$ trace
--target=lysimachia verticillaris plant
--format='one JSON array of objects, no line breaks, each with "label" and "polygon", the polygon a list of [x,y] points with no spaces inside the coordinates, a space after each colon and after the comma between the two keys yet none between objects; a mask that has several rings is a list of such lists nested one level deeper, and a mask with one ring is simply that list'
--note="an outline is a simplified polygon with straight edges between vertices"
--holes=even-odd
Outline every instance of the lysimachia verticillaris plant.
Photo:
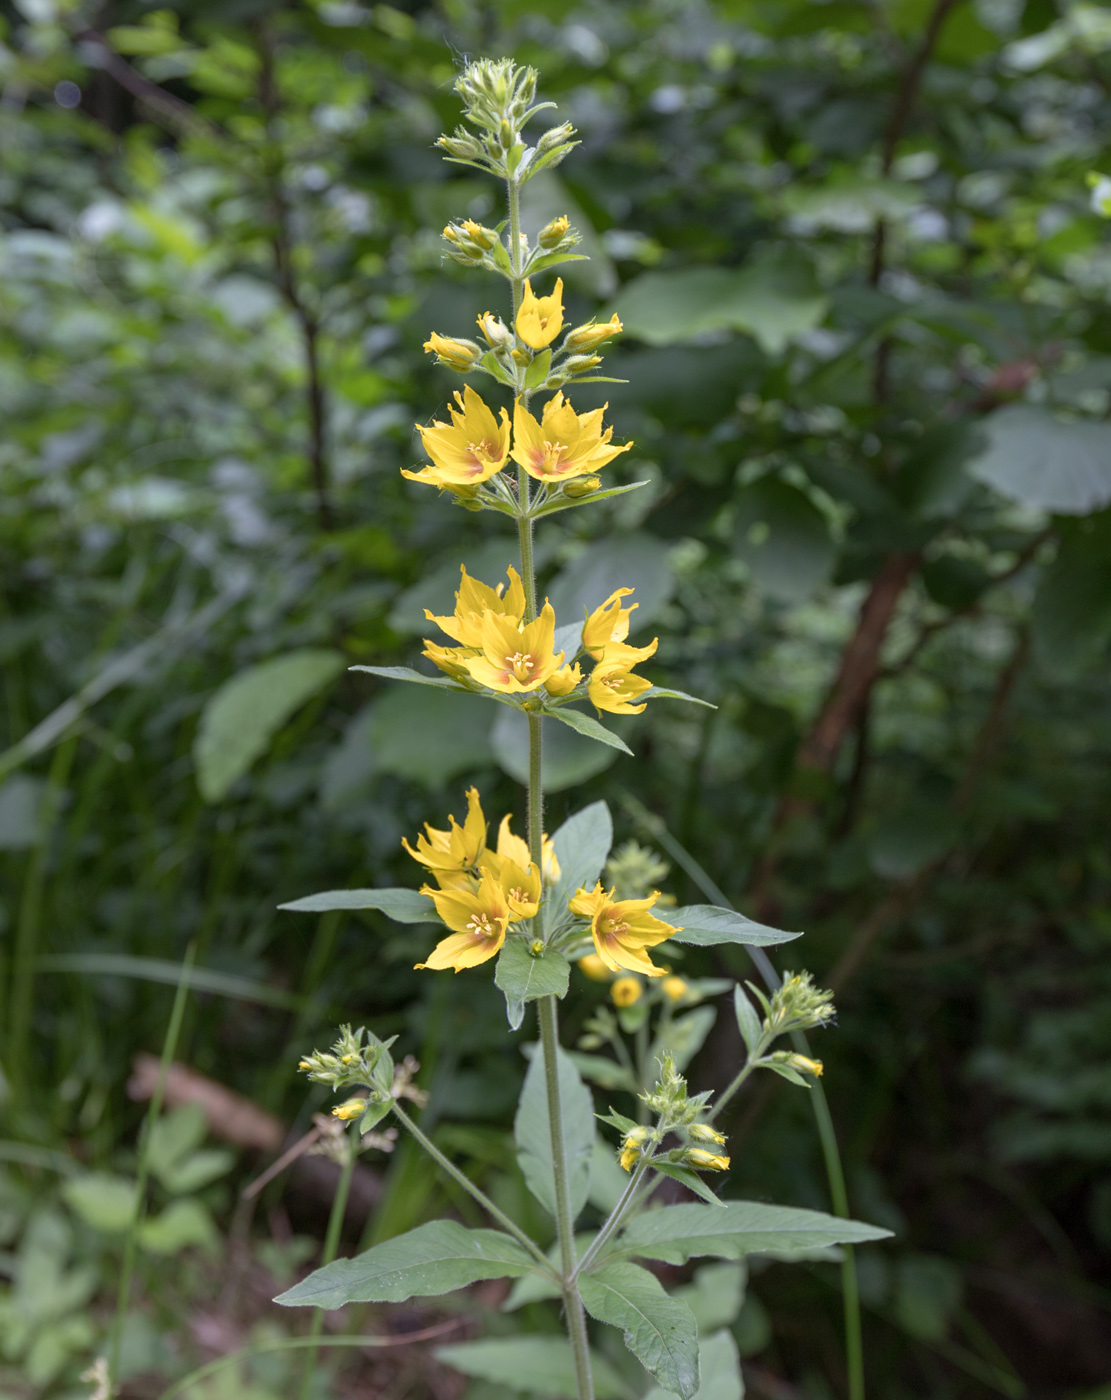
[{"label": "lysimachia verticillaris plant", "polygon": [[[562,217],[531,235],[520,224],[520,187],[538,171],[562,161],[576,144],[571,126],[554,126],[529,145],[523,130],[548,104],[536,103],[537,73],[507,60],[470,63],[456,85],[468,123],[438,142],[449,160],[477,168],[505,182],[508,218],[496,228],[454,220],[442,232],[447,257],[508,282],[507,315],[487,310],[478,319],[481,341],[434,331],[424,348],[468,380],[444,416],[418,428],[430,464],[404,475],[448,493],[468,510],[494,510],[516,522],[521,564],[501,580],[478,580],[462,569],[454,610],[426,614],[448,641],[428,640],[424,653],[440,675],[399,668],[355,667],[389,678],[484,697],[525,713],[530,758],[524,835],[514,831],[510,814],[491,823],[472,787],[463,820],[431,825],[404,845],[425,876],[420,889],[330,891],[284,906],[296,910],[375,909],[404,924],[443,926],[435,945],[414,934],[416,967],[479,976],[491,961],[514,1029],[536,1002],[539,1033],[515,1122],[518,1158],[528,1188],[552,1218],[556,1243],[550,1252],[485,1196],[425,1135],[401,1100],[421,1101],[408,1068],[394,1066],[388,1041],[346,1027],[330,1053],[315,1052],[301,1062],[305,1073],[344,1096],[332,1112],[356,1134],[366,1134],[391,1113],[485,1210],[496,1229],[466,1229],[451,1220],[430,1222],[351,1259],[327,1265],[281,1296],[280,1303],[322,1307],[440,1295],[483,1278],[514,1278],[536,1298],[561,1298],[578,1400],[595,1394],[588,1319],[623,1331],[625,1343],[660,1387],[687,1400],[698,1390],[703,1365],[739,1394],[736,1350],[727,1331],[700,1338],[694,1312],[633,1259],[739,1258],[756,1250],[792,1251],[879,1238],[885,1231],[821,1213],[720,1199],[701,1175],[729,1169],[726,1138],[713,1121],[752,1069],[765,1066],[804,1085],[822,1066],[805,1056],[771,1049],[778,1036],[830,1021],[832,1001],[803,974],[789,977],[770,999],[755,991],[764,1019],[738,987],[735,1011],[749,1055],[715,1108],[708,1094],[690,1095],[681,1071],[708,1027],[703,1001],[731,984],[683,979],[670,968],[679,944],[775,944],[795,937],[709,904],[675,909],[653,884],[667,870],[652,853],[626,846],[608,862],[613,828],[605,802],[588,805],[550,836],[544,834],[541,756],[545,724],[562,721],[593,740],[625,749],[599,716],[638,713],[650,699],[693,697],[659,689],[637,672],[657,646],[629,644],[636,605],[630,588],[618,588],[579,618],[560,618],[537,595],[531,531],[537,517],[591,505],[637,486],[605,487],[604,468],[634,444],[616,442],[603,408],[580,413],[572,402],[576,383],[597,379],[604,346],[622,330],[618,318],[566,328],[560,279],[546,287],[546,273],[574,257],[578,235]],[[607,1182],[601,1181],[594,1104],[576,1063],[559,1046],[557,1011],[576,961],[588,978],[609,979],[616,1012],[596,1015],[590,1045],[611,1045],[616,1059],[580,1054],[583,1070],[633,1094],[637,1120],[612,1110],[599,1120],[619,1131]],[[547,1364],[538,1339],[532,1364],[526,1337],[445,1348],[444,1357],[470,1374],[497,1379],[512,1359],[527,1391],[528,1367]],[[660,1206],[654,1192],[666,1176],[702,1201]],[[481,374],[507,402],[488,403],[469,380]],[[621,1040],[626,1029],[637,1038],[636,1064]],[[589,1203],[605,1217],[575,1226]],[[643,1034],[657,1008],[655,1041]]]}]

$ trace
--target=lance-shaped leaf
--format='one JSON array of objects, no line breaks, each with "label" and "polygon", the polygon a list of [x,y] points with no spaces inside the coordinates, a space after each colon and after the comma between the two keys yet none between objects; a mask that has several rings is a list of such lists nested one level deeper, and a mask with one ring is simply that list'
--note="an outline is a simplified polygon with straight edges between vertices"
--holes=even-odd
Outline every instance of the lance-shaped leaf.
[{"label": "lance-shaped leaf", "polygon": [[[744,1387],[737,1346],[730,1332],[721,1329],[704,1339],[699,1346],[701,1384],[693,1400],[744,1400]],[[642,1400],[670,1400],[670,1393],[656,1386]]]},{"label": "lance-shaped leaf", "polygon": [[[616,497],[650,484],[647,479],[617,487],[606,489],[576,499],[560,495],[554,497],[533,511],[533,517],[537,518],[564,510],[586,505]],[[595,382],[589,379],[575,379],[577,383]]]},{"label": "lance-shaped leaf", "polygon": [[404,681],[454,690],[469,694],[474,692],[444,676],[428,676],[409,667],[379,667],[364,665],[352,665],[347,670],[364,672],[385,678]]},{"label": "lance-shaped leaf", "polygon": [[749,1054],[754,1052],[763,1034],[763,1024],[741,987],[738,983],[734,988],[734,1004],[737,1023]]},{"label": "lance-shaped leaf", "polygon": [[279,909],[296,912],[322,913],[338,910],[377,910],[397,922],[406,924],[429,923],[438,921],[432,899],[415,890],[406,888],[385,888],[381,889],[355,889],[326,891],[280,905]]},{"label": "lance-shaped leaf", "polygon": [[630,755],[632,752],[620,737],[604,727],[600,722],[586,713],[564,706],[543,711],[547,716],[560,721],[586,737]]},{"label": "lance-shaped leaf", "polygon": [[285,1306],[315,1306],[331,1310],[354,1302],[401,1302],[412,1297],[439,1296],[479,1280],[522,1276],[535,1267],[533,1259],[509,1234],[487,1229],[468,1230],[453,1221],[439,1220],[421,1226],[354,1257],[340,1259],[319,1269],[274,1300]]},{"label": "lance-shaped leaf", "polygon": [[680,1299],[669,1297],[658,1280],[645,1269],[627,1262],[617,1262],[580,1277],[579,1286],[584,1306],[594,1319],[622,1329],[626,1345],[664,1388],[686,1400],[691,1400],[698,1388],[699,1378],[698,1334],[695,1319],[688,1305]]},{"label": "lance-shaped leaf", "polygon": [[[514,1392],[563,1400],[576,1400],[579,1395],[570,1345],[566,1338],[551,1336],[520,1336],[503,1338],[489,1338],[439,1347],[435,1352],[437,1359],[468,1376],[504,1387]],[[615,1400],[628,1394],[627,1388],[615,1371],[601,1356],[592,1353],[591,1362],[596,1400]]]},{"label": "lance-shaped leaf", "polygon": [[555,833],[552,839],[561,870],[556,899],[565,898],[580,888],[592,886],[598,878],[608,857],[613,839],[612,819],[605,801],[598,801],[583,809],[566,820]]},{"label": "lance-shaped leaf", "polygon": [[505,995],[509,1025],[515,1031],[522,1023],[526,1003],[546,995],[565,996],[568,988],[570,966],[563,954],[556,950],[545,947],[539,954],[532,953],[527,943],[518,936],[506,941],[498,960],[495,971],[495,982]]},{"label": "lance-shaped leaf", "polygon": [[723,1209],[689,1203],[649,1211],[631,1222],[613,1251],[679,1265],[695,1255],[736,1259],[752,1253],[817,1248],[846,1243],[858,1243],[890,1237],[890,1230],[809,1210],[750,1202],[727,1202]]},{"label": "lance-shaped leaf", "polygon": [[677,925],[677,931],[673,936],[676,942],[698,946],[711,946],[721,944],[769,945],[786,942],[800,937],[801,933],[781,931],[752,921],[736,911],[714,905],[693,905],[667,911],[666,921]]},{"label": "lance-shaped leaf", "polygon": [[654,1169],[686,1186],[690,1191],[712,1206],[718,1209],[724,1208],[726,1204],[716,1196],[708,1184],[704,1182],[697,1172],[680,1164],[658,1160],[653,1163]]},{"label": "lance-shaped leaf", "polygon": [[665,687],[653,686],[646,691],[642,692],[638,699],[644,701],[659,698],[674,698],[712,709],[719,708],[712,703],[679,690]]},{"label": "lance-shaped leaf", "polygon": [[[527,1072],[514,1124],[518,1160],[530,1192],[554,1217],[556,1213],[552,1158],[552,1149],[543,1048],[538,1043]],[[572,1214],[578,1216],[588,1197],[595,1132],[592,1097],[566,1053],[558,1049],[557,1058],[563,1141]]]}]

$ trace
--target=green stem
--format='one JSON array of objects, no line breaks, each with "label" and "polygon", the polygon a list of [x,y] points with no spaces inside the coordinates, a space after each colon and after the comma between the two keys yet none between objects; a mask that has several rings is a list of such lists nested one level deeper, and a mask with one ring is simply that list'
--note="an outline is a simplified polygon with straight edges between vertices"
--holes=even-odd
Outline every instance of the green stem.
[{"label": "green stem", "polygon": [[168,1071],[175,1053],[187,1001],[191,974],[197,950],[195,941],[188,946],[183,962],[162,1050],[158,1076],[143,1127],[135,1188],[136,1202],[125,1242],[115,1313],[112,1326],[108,1364],[109,1394],[114,1394],[118,1377],[119,1354],[123,1327],[134,1269],[139,1230],[145,1214],[145,1195],[150,1173],[150,1155],[153,1132],[161,1111]]},{"label": "green stem", "polygon": [[574,1221],[571,1206],[565,1152],[559,1085],[557,1008],[555,996],[546,996],[537,1001],[547,1090],[557,1231],[560,1252],[563,1298],[576,1378],[578,1400],[593,1400],[594,1393],[584,1309],[575,1279]]},{"label": "green stem", "polygon": [[[335,1260],[355,1166],[357,1161],[359,1142],[349,1133],[345,1140],[346,1156],[333,1199],[326,1234],[321,1263],[322,1268]],[[299,1400],[307,1400],[318,1353],[318,1345],[312,1345],[306,1356],[299,1393]],[[309,1336],[309,1341],[318,1344],[323,1327],[324,1309],[318,1308],[314,1310]]]},{"label": "green stem", "polygon": [[771,1042],[771,1037],[764,1037],[758,1044],[755,1051],[749,1055],[745,1065],[726,1089],[718,1098],[712,1110],[707,1116],[707,1121],[712,1122],[720,1113],[741,1087],[755,1068],[759,1060]]},{"label": "green stem", "polygon": [[575,1277],[587,1269],[617,1229],[625,1215],[634,1197],[649,1166],[649,1156],[642,1156],[624,1191],[593,1241],[575,1269]]},{"label": "green stem", "polygon": [[546,1256],[529,1236],[488,1198],[463,1172],[442,1153],[401,1107],[395,1100],[393,1107],[393,1112],[414,1138],[448,1175],[468,1192],[498,1224],[522,1244],[541,1266],[544,1273],[551,1279],[556,1277]]}]

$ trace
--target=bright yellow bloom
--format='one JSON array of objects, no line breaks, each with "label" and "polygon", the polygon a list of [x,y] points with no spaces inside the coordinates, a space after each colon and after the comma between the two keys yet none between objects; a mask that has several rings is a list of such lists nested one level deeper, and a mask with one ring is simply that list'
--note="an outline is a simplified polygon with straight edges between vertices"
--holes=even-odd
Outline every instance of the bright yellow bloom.
[{"label": "bright yellow bloom", "polygon": [[545,686],[549,693],[557,698],[567,695],[583,681],[580,666],[576,663],[563,666],[546,680]]},{"label": "bright yellow bloom", "polygon": [[601,660],[605,649],[609,644],[625,642],[629,634],[631,612],[639,606],[636,602],[626,609],[621,606],[621,600],[635,592],[630,588],[619,588],[613,592],[607,600],[590,614],[582,629],[582,647],[596,660]]},{"label": "bright yellow bloom", "polygon": [[530,281],[526,279],[524,285],[524,293],[515,324],[517,333],[521,340],[533,350],[540,350],[550,345],[563,327],[562,279],[558,279],[552,293],[548,296],[537,298],[532,291]]},{"label": "bright yellow bloom", "polygon": [[601,429],[605,407],[578,415],[560,390],[545,403],[540,423],[518,399],[514,411],[514,445],[511,456],[534,478],[541,481],[563,481],[597,472],[619,454],[630,449],[633,443],[615,447],[609,445],[613,428]]},{"label": "bright yellow bloom", "polygon": [[461,566],[461,583],[456,595],[456,604],[453,616],[439,616],[426,609],[425,616],[456,642],[475,649],[481,647],[481,625],[483,613],[488,611],[509,617],[518,622],[522,619],[525,609],[525,596],[522,582],[516,570],[512,566],[508,569],[509,587],[500,582],[495,589],[468,575],[465,566]]},{"label": "bright yellow bloom", "polygon": [[481,626],[481,654],[462,660],[470,675],[481,684],[504,693],[514,694],[535,691],[563,665],[564,652],[553,652],[555,617],[551,604],[545,604],[540,617],[523,626],[510,617],[489,612],[483,614]]},{"label": "bright yellow bloom", "polygon": [[638,1127],[630,1130],[623,1140],[621,1152],[619,1158],[619,1165],[628,1173],[643,1155],[642,1150],[649,1137],[648,1128]]},{"label": "bright yellow bloom", "polygon": [[439,362],[465,374],[473,369],[481,354],[479,348],[474,342],[442,336],[433,331],[423,347],[426,353],[435,353]]},{"label": "bright yellow bloom", "polygon": [[600,663],[592,672],[588,686],[588,696],[598,710],[618,714],[639,714],[646,708],[645,704],[633,704],[643,693],[651,688],[651,682],[620,667]]},{"label": "bright yellow bloom", "polygon": [[[518,866],[525,867],[530,863],[530,854],[528,844],[524,839],[514,834],[511,829],[511,814],[506,814],[499,825],[497,848],[498,857],[512,859]],[[561,870],[551,838],[545,832],[542,836],[542,864],[544,881],[555,883],[560,878]]]},{"label": "bright yellow bloom", "polygon": [[641,998],[643,987],[638,978],[630,976],[623,976],[616,979],[611,986],[610,995],[614,1004],[619,1007],[626,1007],[632,1005]]},{"label": "bright yellow bloom", "polygon": [[426,962],[415,965],[417,969],[441,970],[450,967],[457,971],[478,965],[494,957],[503,945],[511,913],[507,897],[495,879],[488,873],[483,873],[477,892],[463,889],[437,890],[424,885],[421,892],[432,898],[440,918],[454,933],[438,943]]},{"label": "bright yellow bloom", "polygon": [[541,895],[541,879],[540,872],[535,864],[530,862],[524,867],[510,858],[500,858],[500,868],[496,877],[507,899],[512,921],[533,918],[538,912]]},{"label": "bright yellow bloom", "polygon": [[669,999],[674,1002],[681,1000],[689,990],[689,985],[683,978],[676,976],[668,976],[661,985],[662,990]]},{"label": "bright yellow bloom", "polygon": [[362,1115],[367,1110],[367,1101],[362,1098],[353,1098],[333,1108],[332,1115],[345,1122],[354,1120]]},{"label": "bright yellow bloom", "polygon": [[577,965],[582,972],[589,978],[596,981],[605,981],[609,979],[610,973],[605,963],[594,953],[584,955],[579,959]]},{"label": "bright yellow bloom", "polygon": [[695,1123],[688,1128],[689,1135],[698,1141],[713,1143],[720,1146],[725,1144],[726,1140],[725,1136],[707,1124]]},{"label": "bright yellow bloom", "polygon": [[730,1158],[701,1149],[691,1147],[684,1156],[687,1164],[697,1169],[723,1171],[728,1170],[730,1165]]},{"label": "bright yellow bloom", "polygon": [[644,950],[672,937],[678,928],[662,922],[647,912],[661,896],[657,890],[647,899],[616,901],[612,889],[606,894],[598,881],[593,891],[579,890],[569,902],[570,911],[589,920],[596,951],[602,962],[612,971],[634,971],[650,977],[664,976],[665,972],[652,963]]},{"label": "bright yellow bloom", "polygon": [[656,653],[658,646],[658,638],[654,638],[651,643],[643,647],[633,647],[620,640],[613,640],[604,644],[603,653],[599,660],[599,664],[607,668],[630,670],[641,662],[648,659]]},{"label": "bright yellow bloom", "polygon": [[468,813],[463,826],[457,825],[454,816],[449,815],[450,828],[446,831],[435,829],[425,823],[425,833],[417,836],[417,847],[415,851],[403,837],[402,844],[412,857],[433,872],[463,872],[475,866],[486,845],[486,820],[483,814],[477,789],[472,787],[467,791]]},{"label": "bright yellow bloom", "polygon": [[466,656],[474,654],[474,650],[461,647],[449,648],[438,645],[425,639],[425,648],[422,654],[430,660],[440,669],[456,680],[470,676],[463,663]]},{"label": "bright yellow bloom", "polygon": [[449,406],[451,424],[434,421],[431,427],[416,425],[426,452],[434,464],[415,473],[403,469],[402,476],[449,489],[476,485],[489,479],[505,466],[509,454],[510,426],[506,409],[500,409],[500,423],[478,393],[469,385],[454,395],[458,408]]},{"label": "bright yellow bloom", "polygon": [[615,312],[609,322],[599,324],[594,321],[575,328],[567,336],[564,347],[568,351],[576,353],[590,352],[623,330],[622,323]]}]

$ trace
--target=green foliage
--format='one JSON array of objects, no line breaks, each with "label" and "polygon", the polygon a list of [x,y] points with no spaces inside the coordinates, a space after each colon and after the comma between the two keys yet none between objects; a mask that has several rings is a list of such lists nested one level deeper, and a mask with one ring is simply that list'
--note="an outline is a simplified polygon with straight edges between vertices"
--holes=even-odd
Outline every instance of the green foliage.
[{"label": "green foliage", "polygon": [[844,1220],[819,1212],[748,1202],[724,1202],[724,1210],[693,1204],[667,1206],[634,1219],[624,1232],[616,1248],[621,1252],[679,1265],[692,1257],[703,1256],[736,1259],[770,1250],[803,1250],[884,1238],[891,1232],[858,1222]]},{"label": "green foliage", "polygon": [[682,1299],[669,1297],[658,1280],[646,1270],[630,1263],[618,1262],[583,1276],[580,1285],[584,1304],[588,1312],[598,1320],[623,1330],[626,1345],[666,1390],[688,1400],[699,1390],[698,1333],[693,1313]]},{"label": "green foliage", "polygon": [[[537,1044],[529,1065],[514,1122],[514,1132],[518,1162],[530,1192],[551,1215],[556,1215],[544,1050]],[[591,1165],[595,1141],[594,1109],[590,1092],[583,1084],[573,1063],[565,1051],[559,1050],[556,1058],[569,1191],[573,1215],[577,1216],[586,1203],[590,1188]]]}]

